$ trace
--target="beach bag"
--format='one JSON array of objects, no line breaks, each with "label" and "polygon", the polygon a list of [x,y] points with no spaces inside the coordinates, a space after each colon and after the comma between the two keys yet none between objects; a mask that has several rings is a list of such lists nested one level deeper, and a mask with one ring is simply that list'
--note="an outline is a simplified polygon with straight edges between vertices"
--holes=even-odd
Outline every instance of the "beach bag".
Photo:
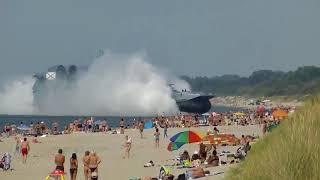
[{"label": "beach bag", "polygon": [[9,170],[11,165],[11,156],[7,151],[4,155],[3,160],[3,167],[4,165],[3,169],[5,170]]},{"label": "beach bag", "polygon": [[92,172],[91,175],[91,180],[98,180],[98,173],[96,172]]},{"label": "beach bag", "polygon": [[163,180],[165,176],[169,175],[170,172],[168,168],[164,166],[163,165],[160,169],[159,178],[161,180]]}]

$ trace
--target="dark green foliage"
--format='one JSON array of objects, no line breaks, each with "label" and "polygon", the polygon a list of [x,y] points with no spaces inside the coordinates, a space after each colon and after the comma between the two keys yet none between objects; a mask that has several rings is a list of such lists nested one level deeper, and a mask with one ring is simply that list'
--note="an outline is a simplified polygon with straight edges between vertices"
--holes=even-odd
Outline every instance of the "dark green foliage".
[{"label": "dark green foliage", "polygon": [[296,95],[311,94],[315,92],[320,90],[320,67],[312,66],[306,66],[298,68],[296,71],[285,72],[268,70],[261,70],[253,72],[249,77],[241,77],[237,75],[227,75],[212,77],[211,78],[205,77],[193,77],[183,76],[181,77],[190,84],[193,91],[199,91],[207,93],[213,93],[217,95],[239,95],[262,96],[271,96],[292,95]]}]

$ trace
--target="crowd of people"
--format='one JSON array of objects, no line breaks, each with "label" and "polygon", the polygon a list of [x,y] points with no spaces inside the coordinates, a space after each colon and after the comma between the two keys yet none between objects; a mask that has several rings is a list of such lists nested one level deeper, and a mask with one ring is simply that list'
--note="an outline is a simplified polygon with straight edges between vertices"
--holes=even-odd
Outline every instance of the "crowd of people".
[{"label": "crowd of people", "polygon": [[[161,134],[163,132],[163,138],[168,138],[168,128],[180,128],[205,126],[219,126],[237,125],[242,126],[259,124],[263,125],[263,132],[265,133],[270,125],[279,124],[281,119],[274,117],[272,112],[276,109],[266,110],[250,110],[243,112],[234,112],[212,113],[200,116],[200,115],[181,114],[174,116],[159,116],[152,119],[144,120],[134,120],[129,123],[122,118],[119,122],[118,128],[112,129],[109,125],[107,120],[94,121],[94,118],[87,118],[83,120],[77,119],[72,122],[61,131],[59,129],[59,123],[56,122],[52,123],[51,128],[43,122],[38,122],[34,124],[31,121],[30,125],[24,125],[22,121],[19,127],[26,127],[23,132],[22,136],[17,134],[18,127],[13,125],[7,124],[3,127],[3,131],[2,135],[9,136],[14,136],[16,141],[16,147],[15,152],[21,154],[23,164],[27,164],[27,159],[30,149],[30,145],[27,139],[28,134],[33,136],[32,143],[42,143],[36,138],[45,134],[51,134],[55,135],[62,134],[67,134],[79,132],[93,133],[94,132],[102,132],[116,134],[125,134],[125,129],[131,128],[138,130],[141,138],[144,138],[143,132],[147,122],[152,124],[155,148],[159,148]],[[190,158],[188,151],[184,151],[179,157],[179,161],[182,165],[191,167],[196,169],[191,170],[189,176],[198,177],[205,175],[203,168],[218,166],[226,162],[220,159],[216,146],[201,143],[199,146],[199,151],[195,151]],[[94,151],[90,152],[86,151],[82,161],[83,162],[85,179],[93,179],[98,177],[98,165],[102,162]],[[247,153],[250,149],[250,142],[252,137],[242,136],[240,140],[240,145],[235,154],[231,154],[235,159],[240,160],[244,159]],[[70,180],[76,180],[78,169],[77,153],[73,153],[70,158]],[[64,171],[65,157],[61,148],[55,158],[56,171]],[[132,146],[132,139],[126,135],[123,145],[124,149],[123,159],[129,159]],[[215,127],[212,133],[216,135],[219,134],[219,130]],[[282,109],[289,113],[293,109]],[[160,133],[160,127],[164,130]]]}]

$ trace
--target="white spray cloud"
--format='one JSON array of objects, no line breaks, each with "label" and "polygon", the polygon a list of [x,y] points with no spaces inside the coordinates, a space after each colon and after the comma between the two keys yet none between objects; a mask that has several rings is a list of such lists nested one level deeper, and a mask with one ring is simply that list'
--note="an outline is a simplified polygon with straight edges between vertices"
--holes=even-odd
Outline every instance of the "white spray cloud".
[{"label": "white spray cloud", "polygon": [[34,81],[32,78],[22,77],[24,78],[17,78],[21,80],[15,80],[5,83],[4,84],[0,91],[0,114],[32,114],[34,113],[33,100],[32,88]]},{"label": "white spray cloud", "polygon": [[167,72],[158,69],[145,61],[145,54],[139,54],[128,55],[107,53],[97,59],[89,66],[88,71],[81,74],[75,84],[71,87],[65,88],[66,84],[60,83],[59,87],[55,81],[50,82],[44,87],[48,90],[43,90],[39,93],[42,98],[41,108],[34,108],[32,89],[34,81],[30,78],[19,81],[15,81],[5,86],[4,91],[0,93],[0,112],[7,114],[31,114],[36,113],[52,115],[94,115],[137,116],[154,115],[162,113],[171,114],[177,113],[178,109],[174,100],[171,96],[171,91],[169,84],[174,82],[176,89],[189,89],[189,85],[185,82]]}]

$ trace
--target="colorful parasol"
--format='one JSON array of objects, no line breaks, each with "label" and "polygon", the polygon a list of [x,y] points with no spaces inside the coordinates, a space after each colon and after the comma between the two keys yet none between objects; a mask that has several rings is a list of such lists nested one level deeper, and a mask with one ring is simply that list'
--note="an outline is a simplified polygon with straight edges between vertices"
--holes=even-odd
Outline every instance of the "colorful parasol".
[{"label": "colorful parasol", "polygon": [[201,135],[192,131],[183,131],[185,132],[181,132],[171,137],[170,140],[172,142],[178,143],[182,143],[186,144],[191,143],[200,142],[202,138]]},{"label": "colorful parasol", "polygon": [[182,147],[185,143],[180,143],[170,142],[167,148],[168,151],[173,151],[177,150]]}]

